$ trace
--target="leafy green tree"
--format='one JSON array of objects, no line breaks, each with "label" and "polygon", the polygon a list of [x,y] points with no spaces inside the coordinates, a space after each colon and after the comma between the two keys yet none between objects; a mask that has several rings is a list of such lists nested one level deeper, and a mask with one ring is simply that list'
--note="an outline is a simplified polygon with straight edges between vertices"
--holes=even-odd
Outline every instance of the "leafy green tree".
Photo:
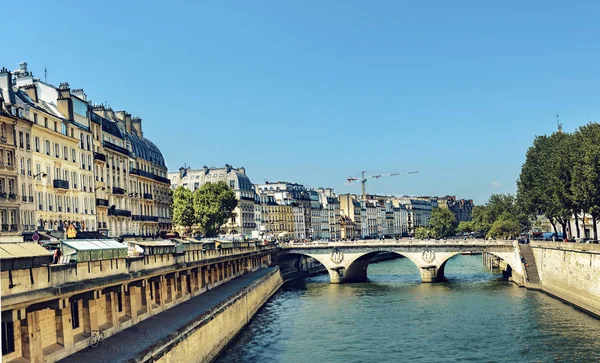
[{"label": "leafy green tree", "polygon": [[521,226],[518,220],[513,216],[509,214],[503,214],[493,223],[487,235],[488,238],[503,238],[505,239],[514,238],[518,236],[521,230]]},{"label": "leafy green tree", "polygon": [[493,222],[489,220],[489,216],[488,215],[486,206],[474,206],[472,212],[472,222],[471,220],[472,231],[475,232],[487,234]]},{"label": "leafy green tree", "polygon": [[473,221],[462,221],[458,224],[457,228],[457,232],[462,233],[470,233],[475,231]]},{"label": "leafy green tree", "polygon": [[188,234],[192,226],[196,223],[196,219],[194,211],[193,198],[192,192],[188,189],[182,186],[180,186],[172,192],[173,199],[171,204],[173,220],[174,224],[185,228],[186,234]]},{"label": "leafy green tree", "polygon": [[567,133],[556,132],[549,136],[537,136],[528,151],[517,183],[518,189],[518,204],[531,219],[543,214],[551,223],[556,234],[558,223],[562,226],[563,238],[566,238],[567,224],[577,208],[571,191],[572,179],[572,167],[574,155],[573,144],[573,136]]},{"label": "leafy green tree", "polygon": [[420,239],[426,239],[430,237],[431,235],[429,229],[425,227],[417,227],[415,231],[415,238]]},{"label": "leafy green tree", "polygon": [[236,208],[237,204],[235,193],[229,188],[225,182],[221,181],[217,183],[207,183],[203,185],[193,193],[193,201],[195,217],[200,228],[206,237],[212,237],[217,236],[220,231],[221,226],[230,218],[234,216],[233,210]]},{"label": "leafy green tree", "polygon": [[434,208],[432,211],[429,226],[433,234],[437,238],[444,238],[452,236],[455,234],[457,223],[456,219],[454,215],[449,209],[445,208]]},{"label": "leafy green tree", "polygon": [[584,213],[588,213],[592,216],[594,233],[594,239],[598,240],[597,222],[600,217],[600,124],[596,123],[591,123],[581,127],[575,132],[574,136],[577,147],[573,165],[573,181],[571,189],[573,194],[573,198]]}]

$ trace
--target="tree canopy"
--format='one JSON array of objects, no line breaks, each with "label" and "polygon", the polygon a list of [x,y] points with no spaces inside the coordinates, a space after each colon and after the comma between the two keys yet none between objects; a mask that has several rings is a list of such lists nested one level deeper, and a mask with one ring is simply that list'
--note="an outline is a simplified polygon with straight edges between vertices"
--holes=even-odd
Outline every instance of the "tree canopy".
[{"label": "tree canopy", "polygon": [[182,186],[180,186],[172,192],[173,197],[172,208],[172,218],[174,224],[184,227],[188,233],[190,229],[196,222],[193,203],[193,193],[188,189]]},{"label": "tree canopy", "polygon": [[426,239],[430,237],[430,231],[425,227],[417,227],[415,231],[415,238],[420,239]]},{"label": "tree canopy", "polygon": [[591,215],[593,220],[594,238],[598,239],[596,224],[600,215],[600,123],[591,123],[581,127],[573,133],[556,132],[549,136],[537,136],[526,154],[526,160],[522,167],[518,182],[517,203],[531,219],[543,214],[550,221],[556,233],[558,224],[562,227],[563,238],[567,238],[567,229],[570,225],[571,217],[575,216],[575,227],[578,238],[580,233],[578,220],[586,214]]},{"label": "tree canopy", "polygon": [[193,197],[193,206],[195,218],[204,235],[210,237],[216,236],[220,231],[221,226],[230,218],[234,216],[233,210],[236,208],[237,204],[235,193],[229,188],[225,182],[220,181],[216,183],[206,183],[194,192]]},{"label": "tree canopy", "polygon": [[433,208],[430,219],[429,226],[433,235],[437,238],[444,238],[449,237],[454,235],[456,231],[457,223],[456,219],[454,215],[449,209],[445,208]]}]

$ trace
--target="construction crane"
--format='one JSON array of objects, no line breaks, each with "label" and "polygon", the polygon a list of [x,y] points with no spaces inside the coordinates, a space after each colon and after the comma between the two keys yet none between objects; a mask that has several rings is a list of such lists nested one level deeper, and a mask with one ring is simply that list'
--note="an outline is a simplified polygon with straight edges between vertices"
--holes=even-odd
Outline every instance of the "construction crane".
[{"label": "construction crane", "polygon": [[366,171],[362,171],[361,173],[361,177],[351,177],[347,178],[348,182],[351,183],[356,181],[356,182],[360,181],[361,182],[362,190],[362,199],[365,200],[366,198],[366,183],[367,179],[378,179],[382,177],[394,176],[411,174],[415,174],[419,173],[418,171],[402,172],[400,172],[384,174],[373,175],[369,176],[365,176]]}]

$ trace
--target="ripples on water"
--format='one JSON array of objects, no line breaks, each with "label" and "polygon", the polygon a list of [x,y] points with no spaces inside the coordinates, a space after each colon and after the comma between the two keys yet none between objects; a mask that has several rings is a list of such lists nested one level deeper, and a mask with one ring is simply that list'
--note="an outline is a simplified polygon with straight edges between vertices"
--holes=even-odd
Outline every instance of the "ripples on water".
[{"label": "ripples on water", "polygon": [[501,275],[491,273],[482,266],[480,256],[462,256],[458,255],[448,262],[445,270],[448,283],[421,284],[419,272],[409,259],[401,259],[371,264],[368,269],[369,283],[329,285],[329,275],[320,275],[285,285],[256,315],[247,327],[217,361],[221,363],[238,362],[345,362],[557,362],[600,362],[600,321],[593,318],[541,293],[522,289],[501,279]]}]

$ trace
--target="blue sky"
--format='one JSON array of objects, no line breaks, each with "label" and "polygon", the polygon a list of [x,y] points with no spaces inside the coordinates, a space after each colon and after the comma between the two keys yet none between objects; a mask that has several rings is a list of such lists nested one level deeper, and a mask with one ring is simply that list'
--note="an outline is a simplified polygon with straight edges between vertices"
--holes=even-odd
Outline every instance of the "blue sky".
[{"label": "blue sky", "polygon": [[491,193],[512,193],[527,149],[536,135],[554,132],[557,112],[567,132],[600,116],[598,97],[600,51],[599,2],[509,1],[279,1],[107,1],[103,2],[31,1],[24,10],[3,18],[3,45],[0,55],[0,65],[14,70],[24,60],[38,78],[47,66],[49,83],[69,82],[72,88],[84,88],[90,99],[142,117],[144,134],[161,148],[171,171],[181,166],[225,165],[245,166],[253,183],[285,179],[314,187],[333,187],[339,192],[360,192],[360,186],[346,186],[346,178],[362,171],[385,172],[419,170],[420,174],[371,180],[367,185],[368,192],[419,195],[450,194],[484,203]]}]

